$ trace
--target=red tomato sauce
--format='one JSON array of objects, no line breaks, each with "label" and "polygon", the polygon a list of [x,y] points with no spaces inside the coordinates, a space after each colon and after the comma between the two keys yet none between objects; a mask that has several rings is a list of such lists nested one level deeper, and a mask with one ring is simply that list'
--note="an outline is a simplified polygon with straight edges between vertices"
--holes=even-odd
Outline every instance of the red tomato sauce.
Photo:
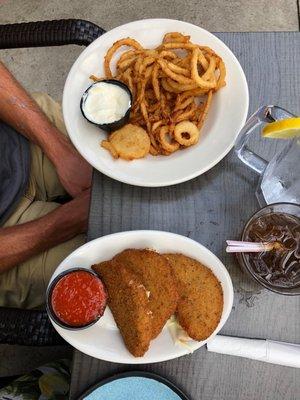
[{"label": "red tomato sauce", "polygon": [[51,301],[52,309],[59,320],[70,326],[84,326],[92,322],[102,315],[105,309],[107,297],[105,289],[100,279],[89,272],[81,271],[74,271],[66,275],[59,280],[52,291]]}]

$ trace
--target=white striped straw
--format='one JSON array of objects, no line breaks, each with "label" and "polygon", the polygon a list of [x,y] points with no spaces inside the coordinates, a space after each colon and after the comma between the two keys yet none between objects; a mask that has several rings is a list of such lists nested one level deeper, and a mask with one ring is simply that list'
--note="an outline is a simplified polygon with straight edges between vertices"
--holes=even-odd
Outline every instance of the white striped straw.
[{"label": "white striped straw", "polygon": [[236,241],[228,240],[225,242],[229,245],[225,248],[227,253],[231,253],[250,252],[248,253],[255,252],[262,252],[271,250],[274,246],[274,244],[272,243],[260,243],[252,242]]}]

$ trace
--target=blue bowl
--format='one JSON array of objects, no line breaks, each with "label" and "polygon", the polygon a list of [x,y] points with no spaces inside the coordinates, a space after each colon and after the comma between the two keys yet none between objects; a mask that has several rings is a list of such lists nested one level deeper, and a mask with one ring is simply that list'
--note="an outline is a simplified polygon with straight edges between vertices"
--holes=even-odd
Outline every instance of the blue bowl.
[{"label": "blue bowl", "polygon": [[136,371],[134,372],[128,372],[115,375],[96,384],[81,396],[78,400],[97,400],[101,399],[118,400],[122,399],[139,400],[190,400],[183,392],[172,383],[166,379],[155,374],[141,371]]}]

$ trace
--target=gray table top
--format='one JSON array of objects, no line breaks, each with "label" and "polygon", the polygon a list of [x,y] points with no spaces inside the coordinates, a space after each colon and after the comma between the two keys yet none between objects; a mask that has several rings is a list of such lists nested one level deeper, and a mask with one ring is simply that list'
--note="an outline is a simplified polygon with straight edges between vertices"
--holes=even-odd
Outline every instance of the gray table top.
[{"label": "gray table top", "polygon": [[[221,334],[257,338],[265,338],[296,343],[300,343],[300,297],[281,296],[263,289],[249,279],[240,269],[234,256],[226,254],[224,240],[238,238],[245,221],[259,208],[254,192],[259,178],[242,164],[232,152],[211,170],[199,177],[183,184],[162,188],[144,188],[131,186],[116,182],[95,171],[90,217],[89,239],[120,231],[139,229],[153,229],[169,231],[190,237],[212,250],[225,264],[232,278],[235,291],[234,305],[229,319],[222,330]],[[73,363],[71,399],[75,398],[92,384],[115,373],[131,370],[151,371],[168,378],[180,387],[194,400],[264,399],[269,400],[286,399],[295,400],[300,398],[300,373],[298,369],[273,365],[242,358],[209,353],[204,346],[193,354],[174,360],[156,364],[133,366],[117,364],[96,360],[75,350]],[[300,32],[290,33],[221,33],[217,34],[232,50],[239,60],[245,72],[248,81],[250,94],[250,113],[263,104],[277,104],[299,115],[300,109]],[[281,144],[276,141],[262,141],[257,138],[252,144],[266,158],[270,158]]]}]

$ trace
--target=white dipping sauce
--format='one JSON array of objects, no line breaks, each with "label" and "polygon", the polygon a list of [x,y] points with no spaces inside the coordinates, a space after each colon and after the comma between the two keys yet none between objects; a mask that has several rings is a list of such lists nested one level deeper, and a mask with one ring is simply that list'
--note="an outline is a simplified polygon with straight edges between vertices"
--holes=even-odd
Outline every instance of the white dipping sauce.
[{"label": "white dipping sauce", "polygon": [[104,82],[99,82],[92,85],[88,92],[84,94],[82,108],[84,114],[88,120],[97,124],[105,124],[114,122],[119,120],[125,115],[131,104],[131,100],[127,91],[118,85]]}]

